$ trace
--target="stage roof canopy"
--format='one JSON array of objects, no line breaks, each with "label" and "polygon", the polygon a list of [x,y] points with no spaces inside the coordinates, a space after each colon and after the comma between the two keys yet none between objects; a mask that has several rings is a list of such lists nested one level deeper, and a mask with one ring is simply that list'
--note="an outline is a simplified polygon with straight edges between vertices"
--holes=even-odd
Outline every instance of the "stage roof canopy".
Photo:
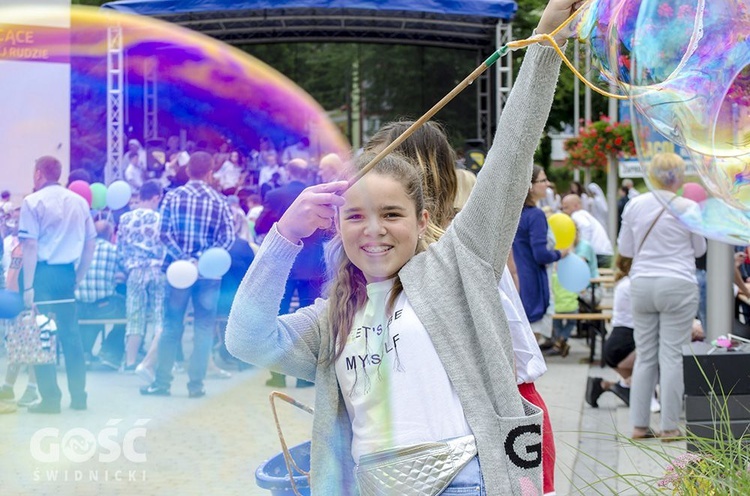
[{"label": "stage roof canopy", "polygon": [[294,42],[344,42],[404,44],[482,50],[494,49],[497,24],[510,21],[518,8],[514,0],[258,0],[122,0],[104,4],[102,8],[155,17],[202,33],[230,44],[256,44]]}]

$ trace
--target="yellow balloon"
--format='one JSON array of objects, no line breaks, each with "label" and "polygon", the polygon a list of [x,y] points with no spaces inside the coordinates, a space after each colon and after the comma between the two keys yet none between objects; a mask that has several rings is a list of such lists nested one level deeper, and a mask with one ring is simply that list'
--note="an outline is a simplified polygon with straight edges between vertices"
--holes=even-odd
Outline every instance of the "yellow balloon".
[{"label": "yellow balloon", "polygon": [[575,224],[571,217],[564,213],[557,213],[552,215],[547,219],[556,241],[555,248],[559,250],[570,248],[574,243],[576,232]]}]

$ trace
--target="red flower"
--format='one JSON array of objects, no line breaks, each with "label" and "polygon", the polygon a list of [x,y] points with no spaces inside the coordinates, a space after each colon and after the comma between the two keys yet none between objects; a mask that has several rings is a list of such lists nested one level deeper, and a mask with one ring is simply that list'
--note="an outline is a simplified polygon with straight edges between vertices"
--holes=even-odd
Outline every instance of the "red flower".
[{"label": "red flower", "polygon": [[598,121],[586,124],[580,131],[578,137],[567,140],[563,148],[569,153],[565,163],[569,168],[586,167],[606,168],[610,155],[626,153],[635,155],[635,146],[633,140],[631,127],[629,123],[610,122],[607,118],[603,117]]}]

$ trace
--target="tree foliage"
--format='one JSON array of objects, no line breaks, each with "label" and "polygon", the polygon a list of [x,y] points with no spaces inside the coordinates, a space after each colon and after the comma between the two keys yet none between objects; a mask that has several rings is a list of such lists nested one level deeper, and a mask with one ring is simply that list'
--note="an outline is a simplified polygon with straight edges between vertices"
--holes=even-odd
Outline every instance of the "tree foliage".
[{"label": "tree foliage", "polygon": [[[345,109],[351,105],[354,62],[358,60],[362,110],[365,115],[378,116],[383,122],[403,118],[416,119],[447,93],[478,65],[476,52],[398,45],[323,43],[300,43],[280,45],[248,45],[240,48],[268,64],[288,77],[309,93],[326,109]],[[471,87],[442,110],[437,119],[447,124],[453,143],[462,146],[464,139],[476,137],[476,91]]]}]

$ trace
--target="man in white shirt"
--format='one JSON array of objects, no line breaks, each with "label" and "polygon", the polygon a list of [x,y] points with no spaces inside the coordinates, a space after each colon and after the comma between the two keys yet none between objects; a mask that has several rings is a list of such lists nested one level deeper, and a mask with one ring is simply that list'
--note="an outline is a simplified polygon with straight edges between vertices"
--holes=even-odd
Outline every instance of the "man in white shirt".
[{"label": "man in white shirt", "polygon": [[[34,192],[23,200],[19,217],[18,235],[23,251],[23,265],[21,278],[24,303],[28,308],[37,301],[41,314],[54,314],[64,355],[72,410],[85,410],[87,406],[85,367],[83,348],[77,322],[74,291],[78,283],[82,281],[92,261],[96,240],[96,233],[88,204],[83,198],[60,185],[61,164],[55,157],[43,156],[36,161],[34,172]],[[31,413],[60,413],[61,393],[57,380],[55,364],[34,365],[42,403],[28,407]],[[66,301],[49,305],[39,304],[47,301]]]},{"label": "man in white shirt", "polygon": [[570,216],[576,224],[580,239],[587,241],[592,247],[597,256],[597,263],[598,267],[610,267],[612,259],[613,251],[612,244],[604,228],[591,213],[582,208],[582,204],[581,197],[575,194],[569,194],[564,197],[562,201],[562,211]]}]

